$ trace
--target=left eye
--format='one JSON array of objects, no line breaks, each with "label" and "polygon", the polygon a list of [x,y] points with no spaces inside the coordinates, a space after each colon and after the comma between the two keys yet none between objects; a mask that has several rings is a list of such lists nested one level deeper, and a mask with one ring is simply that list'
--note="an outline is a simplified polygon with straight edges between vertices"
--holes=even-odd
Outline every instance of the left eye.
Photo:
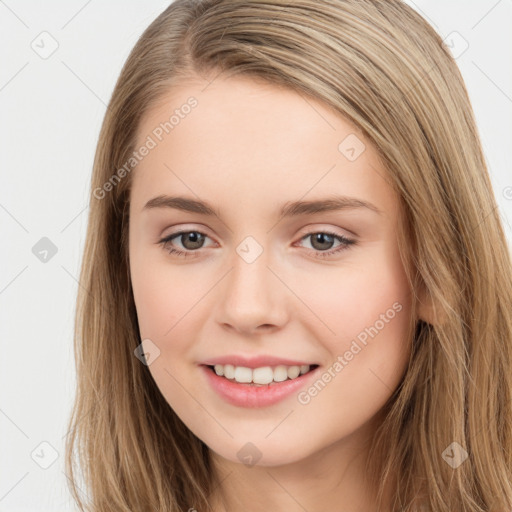
[{"label": "left eye", "polygon": [[[319,231],[321,232],[311,232],[300,239],[303,240],[310,238],[313,242],[310,242],[314,249],[318,250],[317,257],[325,257],[341,251],[356,243],[355,240],[346,237],[335,233],[325,232]],[[339,246],[331,250],[332,245],[336,239],[340,242]],[[326,244],[330,247],[325,247]]]},{"label": "left eye", "polygon": [[[185,257],[192,255],[198,249],[202,248],[205,240],[208,236],[198,231],[181,231],[162,238],[158,243],[162,245],[170,254],[174,254],[178,256]],[[317,257],[326,257],[346,249],[351,245],[356,244],[356,241],[335,233],[319,231],[321,232],[312,232],[307,234],[300,239],[301,241],[310,238],[312,239],[312,245]],[[180,239],[184,250],[177,249],[170,244],[176,238]],[[339,246],[333,249],[331,248],[335,239],[340,242]]]}]

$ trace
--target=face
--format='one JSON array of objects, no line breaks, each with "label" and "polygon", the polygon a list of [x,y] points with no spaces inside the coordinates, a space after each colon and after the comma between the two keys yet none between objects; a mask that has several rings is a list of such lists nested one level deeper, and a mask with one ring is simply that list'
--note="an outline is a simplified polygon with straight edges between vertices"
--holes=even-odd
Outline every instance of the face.
[{"label": "face", "polygon": [[[357,128],[323,104],[283,88],[246,78],[237,77],[206,82],[198,81],[172,89],[144,118],[139,128],[137,147],[151,147],[132,172],[129,232],[130,270],[141,338],[149,363],[147,367],[166,400],[190,430],[224,460],[271,466],[297,462],[334,444],[346,442],[372,421],[397,386],[406,368],[410,349],[407,333],[410,311],[410,292],[397,246],[398,200],[388,183],[376,150]],[[236,382],[252,378],[263,385]]]}]

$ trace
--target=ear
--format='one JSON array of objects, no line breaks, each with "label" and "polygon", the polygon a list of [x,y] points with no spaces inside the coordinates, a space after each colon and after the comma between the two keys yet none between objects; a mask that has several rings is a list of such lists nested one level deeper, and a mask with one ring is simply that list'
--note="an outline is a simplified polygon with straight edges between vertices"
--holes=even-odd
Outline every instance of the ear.
[{"label": "ear", "polygon": [[418,293],[418,306],[417,310],[418,318],[431,325],[436,325],[440,320],[438,311],[436,315],[436,312],[434,305],[434,301],[427,289],[425,285],[422,282],[422,286],[420,286]]}]

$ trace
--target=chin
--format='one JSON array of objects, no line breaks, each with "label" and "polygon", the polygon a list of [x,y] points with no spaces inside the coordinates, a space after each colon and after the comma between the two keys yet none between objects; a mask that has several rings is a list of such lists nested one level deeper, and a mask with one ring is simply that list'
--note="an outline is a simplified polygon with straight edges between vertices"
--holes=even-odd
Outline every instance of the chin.
[{"label": "chin", "polygon": [[272,467],[283,466],[297,462],[308,455],[306,452],[302,453],[297,451],[297,443],[289,439],[289,446],[285,445],[281,438],[276,437],[273,441],[269,439],[260,441],[243,441],[229,440],[230,447],[225,444],[220,446],[208,444],[211,452],[214,452],[215,457],[226,460],[233,463],[244,465],[249,468],[256,466],[263,467]]}]

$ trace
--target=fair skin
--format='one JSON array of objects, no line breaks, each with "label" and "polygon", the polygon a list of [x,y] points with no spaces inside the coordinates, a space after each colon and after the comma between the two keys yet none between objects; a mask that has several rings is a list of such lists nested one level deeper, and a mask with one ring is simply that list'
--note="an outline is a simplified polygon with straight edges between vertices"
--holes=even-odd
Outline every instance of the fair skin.
[{"label": "fair skin", "polygon": [[[410,291],[397,246],[398,200],[387,181],[375,149],[354,126],[323,104],[289,90],[246,78],[216,79],[210,84],[200,78],[172,89],[144,117],[138,129],[138,148],[158,125],[192,96],[199,102],[134,169],[130,203],[129,242],[130,269],[141,339],[151,339],[161,353],[148,368],[164,397],[189,429],[209,447],[220,484],[210,499],[215,511],[364,511],[376,509],[374,491],[365,484],[364,457],[379,420],[378,413],[397,386],[406,368],[410,350],[407,327],[411,312]],[[247,408],[226,403],[210,386],[198,364],[208,358],[232,354],[256,355],[263,354],[317,362],[324,372],[349,349],[359,334],[377,322],[397,302],[402,307],[318,394],[303,405],[296,393],[269,407]],[[279,210],[286,202],[324,199],[336,195],[350,196],[374,205],[381,213],[362,207],[279,218]],[[150,199],[164,194],[205,201],[219,211],[219,217],[162,207],[143,208]],[[365,150],[352,162],[337,147],[351,133],[365,143]],[[250,235],[264,251],[256,260],[248,264],[235,249]],[[321,253],[342,246],[338,239],[328,238],[316,243],[312,234],[328,231],[358,242],[322,259]],[[237,454],[250,441],[262,455],[254,466],[244,465]],[[180,235],[164,246],[157,241],[180,230],[205,234],[203,245]],[[185,258],[167,252],[170,247],[190,253]]]}]

